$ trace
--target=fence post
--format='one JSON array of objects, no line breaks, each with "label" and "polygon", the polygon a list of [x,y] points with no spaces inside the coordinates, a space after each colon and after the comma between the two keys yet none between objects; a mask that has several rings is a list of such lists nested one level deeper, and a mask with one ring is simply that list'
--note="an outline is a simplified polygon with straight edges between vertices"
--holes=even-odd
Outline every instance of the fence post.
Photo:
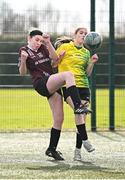
[{"label": "fence post", "polygon": [[[95,74],[95,68],[94,66],[93,71],[91,77],[91,107],[93,111],[92,115],[91,116],[91,129],[92,131],[96,131],[96,89],[95,85],[96,87]],[[90,9],[90,14],[91,12],[90,17],[90,27],[91,31],[95,31],[95,0],[91,0],[90,5],[91,6]]]},{"label": "fence post", "polygon": [[115,106],[114,93],[114,65],[115,59],[114,61],[115,55],[115,49],[114,51],[115,46],[114,29],[114,0],[110,0],[109,3],[110,8],[109,6],[110,13],[109,18],[109,27],[110,25],[109,30],[109,128],[110,130],[114,130],[115,128],[115,121],[114,110]]}]

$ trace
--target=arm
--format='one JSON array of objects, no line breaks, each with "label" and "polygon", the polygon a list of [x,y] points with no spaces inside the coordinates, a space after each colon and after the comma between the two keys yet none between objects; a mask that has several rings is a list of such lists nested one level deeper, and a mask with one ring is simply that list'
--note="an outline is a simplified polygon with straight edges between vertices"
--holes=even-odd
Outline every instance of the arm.
[{"label": "arm", "polygon": [[57,60],[53,63],[55,68],[56,67],[57,67],[60,62],[61,64],[61,62],[66,54],[65,45],[67,43],[62,43],[58,46],[60,47],[57,47],[56,52],[58,56]]},{"label": "arm", "polygon": [[43,34],[42,37],[43,37],[43,41],[47,47],[48,51],[49,51],[50,57],[53,61],[54,64],[58,59],[58,55],[57,55],[55,50],[51,42],[50,41],[50,36],[47,34]]},{"label": "arm", "polygon": [[57,61],[58,57],[54,48],[52,44],[50,43],[52,42],[48,42],[47,45],[48,50],[50,55],[50,57],[53,61]]},{"label": "arm", "polygon": [[64,51],[60,52],[60,54],[58,56],[57,60],[53,62],[52,61],[52,66],[55,67],[57,67],[59,63],[60,63],[64,56],[66,52]]},{"label": "arm", "polygon": [[97,54],[95,54],[91,57],[91,61],[88,66],[86,70],[88,76],[90,76],[92,73],[94,65],[98,60],[98,58]]},{"label": "arm", "polygon": [[19,72],[21,76],[25,76],[27,72],[26,61],[28,56],[27,52],[23,51],[21,51],[20,64],[19,68]]}]

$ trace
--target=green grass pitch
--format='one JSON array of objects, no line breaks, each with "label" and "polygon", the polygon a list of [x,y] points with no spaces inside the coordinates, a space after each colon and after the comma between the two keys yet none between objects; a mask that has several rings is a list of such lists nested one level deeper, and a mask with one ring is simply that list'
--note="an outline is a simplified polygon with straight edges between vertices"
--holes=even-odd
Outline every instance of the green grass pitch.
[{"label": "green grass pitch", "polygon": [[[50,128],[52,125],[52,117],[51,113],[50,108],[46,99],[46,98],[42,97],[38,94],[32,89],[0,89],[0,130],[28,130],[28,129],[32,130],[39,129],[37,130]],[[109,91],[106,89],[96,90],[96,94],[97,100],[96,98],[97,106],[97,128],[108,129],[109,123]],[[115,123],[116,127],[121,128],[125,127],[125,113],[123,113],[123,112],[125,108],[125,90],[115,90]],[[74,117],[73,112],[70,108],[65,102],[64,105],[64,114],[65,112],[63,128],[65,129],[67,128],[74,129],[75,127]],[[87,128],[90,129],[91,123],[91,115],[88,115],[87,120]]]}]

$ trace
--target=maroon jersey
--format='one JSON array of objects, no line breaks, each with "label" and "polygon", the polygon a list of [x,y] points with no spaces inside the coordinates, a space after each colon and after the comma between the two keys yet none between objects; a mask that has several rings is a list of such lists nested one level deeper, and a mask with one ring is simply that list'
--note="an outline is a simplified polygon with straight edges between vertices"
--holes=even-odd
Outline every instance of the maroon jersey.
[{"label": "maroon jersey", "polygon": [[41,47],[36,51],[32,50],[27,46],[21,47],[19,51],[19,63],[20,65],[20,60],[21,52],[22,50],[27,52],[28,53],[28,57],[26,61],[26,65],[28,70],[32,77],[32,81],[35,88],[37,84],[37,81],[43,76],[51,76],[49,75],[53,74],[53,70],[51,64],[51,59],[49,57],[49,53],[45,45],[41,45]]}]

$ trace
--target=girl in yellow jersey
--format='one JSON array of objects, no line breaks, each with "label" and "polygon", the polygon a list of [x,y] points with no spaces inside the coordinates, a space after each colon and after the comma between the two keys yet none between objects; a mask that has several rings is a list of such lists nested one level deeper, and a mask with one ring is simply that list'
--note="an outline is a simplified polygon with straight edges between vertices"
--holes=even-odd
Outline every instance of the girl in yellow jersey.
[{"label": "girl in yellow jersey", "polygon": [[[74,75],[76,83],[77,88],[79,92],[80,97],[83,104],[88,106],[90,101],[90,96],[89,83],[88,76],[90,76],[92,72],[94,65],[98,60],[98,58],[97,54],[94,54],[91,58],[90,53],[90,51],[88,50],[83,46],[84,42],[84,38],[87,33],[87,29],[82,27],[83,28],[77,28],[74,34],[74,39],[68,43],[66,42],[61,44],[61,40],[59,41],[58,39],[58,44],[60,41],[60,44],[57,49],[56,51],[58,55],[62,54],[62,52],[64,53],[63,58],[62,56],[60,60],[58,63],[58,72],[60,72],[71,71]],[[75,120],[77,129],[76,138],[76,146],[74,154],[74,160],[81,160],[81,150],[82,144],[87,151],[90,152],[94,151],[95,149],[88,140],[88,139],[85,122],[87,114],[82,114],[79,116],[75,116]],[[68,93],[65,86],[61,89],[63,90],[64,99],[73,109],[73,104],[69,94]]]}]

